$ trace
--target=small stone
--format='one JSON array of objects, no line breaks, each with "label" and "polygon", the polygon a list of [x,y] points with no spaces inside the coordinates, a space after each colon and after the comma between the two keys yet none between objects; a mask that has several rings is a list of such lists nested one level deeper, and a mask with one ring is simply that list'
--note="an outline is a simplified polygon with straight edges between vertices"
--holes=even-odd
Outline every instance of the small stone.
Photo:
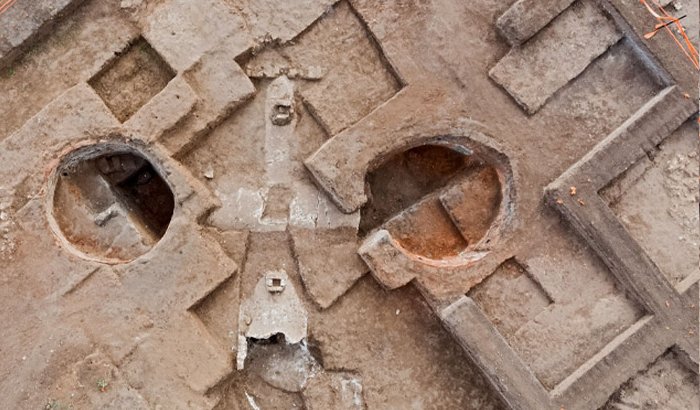
[{"label": "small stone", "polygon": [[270,293],[281,293],[284,289],[286,285],[286,281],[284,277],[287,274],[279,274],[276,272],[269,272],[266,277],[266,284],[267,288]]},{"label": "small stone", "polygon": [[314,377],[321,369],[320,365],[303,343],[297,344],[282,344],[253,345],[249,353],[249,361],[248,372],[259,375],[265,382],[278,389],[288,392],[298,393],[306,386],[310,378]]},{"label": "small stone", "polygon": [[324,69],[318,66],[311,66],[307,68],[307,70],[306,77],[310,79],[321,79],[324,75]]},{"label": "small stone", "polygon": [[362,381],[358,377],[350,373],[338,372],[324,372],[312,378],[306,387],[302,392],[302,396],[306,408],[310,410],[332,409],[355,410],[365,409]]},{"label": "small stone", "polygon": [[293,116],[293,112],[292,107],[288,105],[278,104],[273,107],[273,112],[271,116],[271,120],[273,124],[277,126],[282,126],[287,125],[292,122]]},{"label": "small stone", "polygon": [[210,180],[214,178],[214,171],[212,166],[210,165],[212,164],[208,164],[206,168],[203,173],[204,177]]},{"label": "small stone", "polygon": [[143,0],[122,0],[119,6],[123,9],[133,10],[139,7],[143,4]]},{"label": "small stone", "polygon": [[118,207],[115,203],[113,205],[96,215],[94,219],[95,224],[99,226],[103,226],[110,220],[119,214]]}]

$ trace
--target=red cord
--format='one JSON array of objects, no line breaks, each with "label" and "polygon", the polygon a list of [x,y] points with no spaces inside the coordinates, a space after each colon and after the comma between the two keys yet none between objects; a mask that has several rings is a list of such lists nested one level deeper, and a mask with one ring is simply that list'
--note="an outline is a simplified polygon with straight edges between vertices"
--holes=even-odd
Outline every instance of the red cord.
[{"label": "red cord", "polygon": [[[696,70],[700,69],[700,62],[698,52],[690,39],[687,35],[686,31],[680,20],[671,15],[661,6],[657,0],[650,0],[658,10],[658,12],[651,7],[647,2],[647,0],[639,0],[658,21],[657,29],[664,28],[667,33],[671,36],[673,40],[691,62],[696,69]],[[677,38],[675,33],[671,30],[670,25],[674,25],[680,34],[685,45]]]},{"label": "red cord", "polygon": [[1,15],[11,7],[16,1],[17,0],[7,0],[6,2],[0,5],[0,15]]}]

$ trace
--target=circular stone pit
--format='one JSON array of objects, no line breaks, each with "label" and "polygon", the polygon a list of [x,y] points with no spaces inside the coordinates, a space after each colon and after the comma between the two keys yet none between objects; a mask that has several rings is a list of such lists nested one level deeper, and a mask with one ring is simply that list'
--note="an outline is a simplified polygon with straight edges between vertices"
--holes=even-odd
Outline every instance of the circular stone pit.
[{"label": "circular stone pit", "polygon": [[131,261],[151,250],[165,234],[173,215],[175,202],[172,190],[153,161],[136,147],[122,143],[102,143],[76,149],[63,157],[49,181],[49,219],[51,227],[62,243],[70,250],[82,257],[106,263],[123,263]]}]

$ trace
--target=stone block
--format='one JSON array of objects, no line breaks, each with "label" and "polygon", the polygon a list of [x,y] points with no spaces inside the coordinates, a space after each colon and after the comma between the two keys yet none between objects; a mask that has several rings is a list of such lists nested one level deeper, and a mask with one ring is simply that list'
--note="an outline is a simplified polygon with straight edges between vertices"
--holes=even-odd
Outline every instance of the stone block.
[{"label": "stone block", "polygon": [[234,59],[239,51],[235,48],[230,48],[227,42],[224,46],[213,49],[202,56],[200,60],[185,73],[185,77],[199,98],[191,116],[178,127],[165,135],[163,139],[164,145],[173,152],[178,152],[189,146],[201,135],[221,122],[238,107],[250,98],[255,92],[255,87]]},{"label": "stone block", "polygon": [[197,96],[187,82],[180,75],[169,82],[167,86],[124,123],[124,126],[130,134],[148,141],[156,140],[165,132],[173,127],[187,115],[193,108],[197,100]]},{"label": "stone block", "polygon": [[498,215],[502,197],[501,187],[498,174],[494,168],[489,167],[475,170],[463,178],[458,184],[451,187],[440,196],[440,202],[450,216],[451,219],[469,245],[477,243],[488,231]]},{"label": "stone block", "polygon": [[566,10],[547,27],[521,47],[511,49],[509,53],[494,66],[489,73],[490,77],[501,86],[530,114],[537,112],[553,94],[584,71],[593,61],[621,38],[621,34],[611,20],[594,3],[587,1],[579,1]]},{"label": "stone block", "polygon": [[234,59],[240,54],[240,51],[228,43],[224,43],[204,54],[201,58],[185,75],[187,79],[202,100],[208,111],[219,113],[239,105],[253,95],[255,87]]},{"label": "stone block", "polygon": [[498,267],[496,271],[482,282],[470,290],[468,296],[473,299],[503,336],[508,339],[523,325],[534,318],[552,302],[538,283],[533,280],[521,265],[514,260],[508,260]]},{"label": "stone block", "polygon": [[527,41],[563,11],[572,4],[575,0],[518,0],[503,14],[496,20],[496,25],[501,34],[512,46],[516,46]]},{"label": "stone block", "polygon": [[39,2],[31,1],[18,1],[9,8],[0,17],[0,68],[3,68],[11,63],[24,49],[28,48],[35,39],[48,32],[50,28],[61,16],[69,13],[80,5],[85,0],[48,0]]},{"label": "stone block", "polygon": [[243,290],[246,299],[242,301],[239,313],[239,320],[238,345],[236,361],[238,370],[243,369],[245,364],[249,339],[268,339],[284,334],[284,341],[289,344],[299,344],[308,336],[308,314],[290,278],[284,269],[278,270],[270,270],[261,275],[254,275],[252,270],[244,271],[247,280],[259,278],[252,292],[247,292],[248,288]]},{"label": "stone block", "polygon": [[245,28],[245,21],[233,12],[227,5],[218,0],[206,0],[195,2],[188,0],[169,0],[159,7],[149,16],[144,36],[149,42],[165,59],[176,71],[181,72],[188,69],[208,51],[220,44],[225,44],[237,54],[241,54],[253,45],[252,39]]},{"label": "stone block", "polygon": [[[348,227],[334,230],[319,230],[293,229],[291,233],[294,245],[294,251],[299,264],[300,273],[306,289],[317,304],[323,308],[327,308],[352,287],[356,281],[364,275],[369,270],[357,253],[358,245],[356,232]],[[323,248],[323,252],[318,251]]]},{"label": "stone block", "polygon": [[270,343],[257,345],[252,348],[248,357],[249,366],[245,370],[249,373],[257,375],[270,385],[285,392],[298,393],[305,387],[311,378],[321,371],[321,367],[305,344]]},{"label": "stone block", "polygon": [[340,3],[323,19],[319,21],[282,52],[289,57],[293,67],[320,67],[320,71],[327,73],[320,81],[308,83],[301,91],[303,98],[311,107],[315,117],[330,135],[334,135],[361,119],[374,109],[392,97],[400,88],[399,82],[390,68],[385,64],[382,52],[370,39],[370,35],[348,4]]},{"label": "stone block", "polygon": [[364,403],[362,382],[358,376],[347,372],[324,372],[310,380],[307,386],[302,392],[302,398],[307,409],[312,410],[334,409],[345,410],[361,410],[366,408]]}]

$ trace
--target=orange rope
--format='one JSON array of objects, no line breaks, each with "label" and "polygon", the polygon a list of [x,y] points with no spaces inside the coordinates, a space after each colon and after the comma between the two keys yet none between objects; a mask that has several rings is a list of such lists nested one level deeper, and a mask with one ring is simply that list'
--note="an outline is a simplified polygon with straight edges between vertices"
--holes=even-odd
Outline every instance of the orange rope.
[{"label": "orange rope", "polygon": [[[694,63],[696,69],[700,68],[697,51],[688,37],[686,32],[682,24],[676,19],[674,22],[674,24],[678,30],[685,42],[687,47],[687,51],[686,56],[690,55],[691,59]],[[652,0],[657,2],[659,9],[663,12],[665,16],[669,18],[674,18],[659,4],[658,4],[657,0]],[[668,32],[673,35],[669,27],[667,29]],[[676,38],[674,34],[674,39]],[[686,49],[683,50],[686,51]]]},{"label": "orange rope", "polygon": [[[654,31],[647,33],[644,37],[648,39],[654,36],[659,29],[663,28],[672,38],[675,43],[698,71],[700,68],[700,59],[697,50],[688,36],[683,25],[678,18],[676,18],[670,14],[659,4],[658,0],[650,0],[656,8],[655,10],[646,0],[639,0],[658,21]],[[671,29],[671,25],[675,26],[683,41],[682,43]]]},{"label": "orange rope", "polygon": [[[658,14],[645,0],[640,0],[648,10],[660,23],[656,26],[655,30],[644,36],[648,39],[652,37],[660,27],[665,29],[684,53],[690,60],[696,68],[700,68],[698,60],[698,53],[691,41],[688,37],[685,29],[678,19],[669,14],[658,2],[657,0],[651,0],[662,14],[663,15]],[[685,47],[683,45],[670,28],[669,25],[674,25],[680,34],[685,43]]]},{"label": "orange rope", "polygon": [[1,15],[6,11],[14,4],[16,0],[7,0],[6,2],[0,5],[0,15]]}]

